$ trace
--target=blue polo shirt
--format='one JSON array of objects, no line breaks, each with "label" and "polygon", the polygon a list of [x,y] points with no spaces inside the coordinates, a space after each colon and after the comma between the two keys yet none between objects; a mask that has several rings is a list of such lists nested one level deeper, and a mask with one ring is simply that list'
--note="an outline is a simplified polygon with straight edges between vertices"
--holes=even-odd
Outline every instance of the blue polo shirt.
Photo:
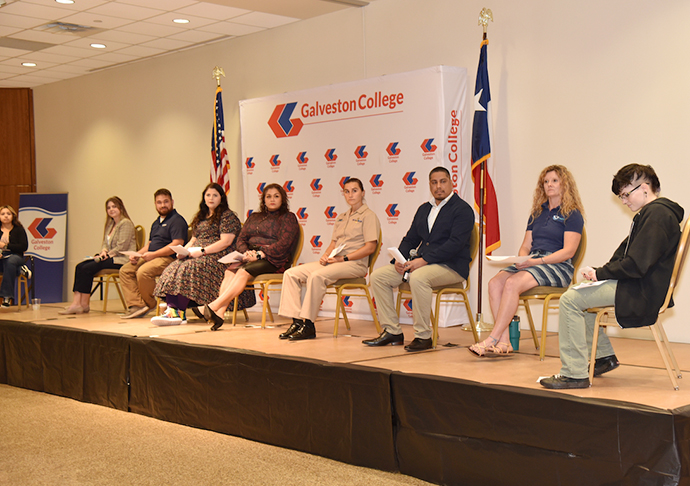
[{"label": "blue polo shirt", "polygon": [[574,210],[566,219],[560,212],[560,206],[549,211],[547,200],[542,206],[542,211],[538,217],[527,224],[527,231],[532,231],[532,246],[530,252],[543,251],[554,252],[562,249],[564,245],[564,232],[568,231],[582,233],[584,222],[582,215],[578,210]]},{"label": "blue polo shirt", "polygon": [[168,214],[165,219],[161,222],[159,217],[155,220],[151,227],[150,237],[149,252],[156,251],[170,244],[175,239],[183,239],[183,245],[187,244],[188,226],[186,220],[173,209]]}]

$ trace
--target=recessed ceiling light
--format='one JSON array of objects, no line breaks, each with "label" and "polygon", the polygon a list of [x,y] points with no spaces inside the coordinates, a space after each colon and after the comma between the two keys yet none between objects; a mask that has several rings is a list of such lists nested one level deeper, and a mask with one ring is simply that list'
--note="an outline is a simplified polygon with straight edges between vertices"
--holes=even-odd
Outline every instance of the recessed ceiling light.
[{"label": "recessed ceiling light", "polygon": [[24,62],[23,61],[22,66],[29,67],[36,67],[37,65],[36,63],[30,62]]},{"label": "recessed ceiling light", "polygon": [[188,19],[174,19],[173,22],[175,23],[182,24],[186,24],[190,22]]},{"label": "recessed ceiling light", "polygon": [[57,3],[62,4],[74,4],[74,0],[55,0]]},{"label": "recessed ceiling light", "polygon": [[105,49],[106,47],[106,45],[105,44],[95,43],[91,43],[90,46],[97,49]]}]

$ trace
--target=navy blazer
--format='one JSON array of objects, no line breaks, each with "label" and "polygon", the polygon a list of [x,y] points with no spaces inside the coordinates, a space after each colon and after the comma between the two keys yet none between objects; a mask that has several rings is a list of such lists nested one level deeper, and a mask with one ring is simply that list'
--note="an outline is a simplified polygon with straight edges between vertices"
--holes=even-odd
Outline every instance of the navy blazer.
[{"label": "navy blazer", "polygon": [[411,226],[399,247],[399,251],[407,258],[411,249],[418,248],[418,256],[423,257],[428,264],[445,264],[464,278],[468,278],[471,259],[470,254],[470,239],[475,221],[474,213],[471,207],[455,193],[440,211],[434,223],[430,234],[428,230],[428,216],[433,206],[428,201],[419,207],[415,215]]}]

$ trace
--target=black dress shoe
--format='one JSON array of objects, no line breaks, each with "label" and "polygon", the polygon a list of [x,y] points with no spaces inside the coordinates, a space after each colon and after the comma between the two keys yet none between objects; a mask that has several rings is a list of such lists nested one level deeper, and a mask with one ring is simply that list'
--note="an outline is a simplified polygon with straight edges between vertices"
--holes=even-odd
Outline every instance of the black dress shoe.
[{"label": "black dress shoe", "polygon": [[299,319],[294,319],[293,317],[293,321],[290,327],[284,332],[279,335],[279,339],[283,340],[288,338],[295,333],[302,327],[303,323],[303,321]]},{"label": "black dress shoe", "polygon": [[613,370],[617,368],[620,364],[615,355],[611,355],[606,357],[598,358],[595,361],[594,373],[594,377],[597,377],[603,374]]},{"label": "black dress shoe", "polygon": [[191,307],[190,308],[197,318],[204,320],[205,320],[205,317],[203,313],[203,307],[193,307],[195,306]]},{"label": "black dress shoe", "polygon": [[384,346],[389,344],[394,345],[404,345],[404,334],[392,334],[385,330],[376,338],[374,339],[363,340],[362,343],[369,346]]},{"label": "black dress shoe", "polygon": [[419,338],[415,338],[412,342],[404,348],[407,351],[418,351],[430,349],[432,348],[432,338],[424,339]]},{"label": "black dress shoe", "polygon": [[590,387],[589,378],[579,379],[571,378],[560,375],[554,375],[550,377],[541,379],[540,384],[546,388],[551,389],[577,389]]},{"label": "black dress shoe", "polygon": [[216,314],[206,303],[203,310],[203,315],[208,323],[212,324],[211,330],[214,331],[218,330],[224,323],[224,319]]},{"label": "black dress shoe", "polygon": [[316,337],[315,326],[313,322],[307,319],[305,319],[303,323],[298,330],[287,338],[291,341],[296,341],[309,339],[313,339]]}]

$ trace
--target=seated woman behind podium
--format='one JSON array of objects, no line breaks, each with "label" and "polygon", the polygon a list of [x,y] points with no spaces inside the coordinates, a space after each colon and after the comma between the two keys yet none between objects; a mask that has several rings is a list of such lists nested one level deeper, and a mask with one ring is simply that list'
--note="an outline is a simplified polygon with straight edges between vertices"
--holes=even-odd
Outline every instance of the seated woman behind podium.
[{"label": "seated woman behind podium", "polygon": [[19,221],[15,210],[10,205],[0,206],[0,221],[1,225],[0,248],[2,252],[2,257],[0,260],[0,272],[2,275],[2,282],[0,286],[0,297],[2,297],[2,307],[10,307],[13,298],[16,278],[20,274],[24,274],[27,278],[31,278],[31,272],[25,264],[24,253],[28,248],[28,241],[26,233],[23,226]]},{"label": "seated woman behind podium", "polygon": [[218,183],[210,183],[204,188],[199,208],[191,224],[193,236],[185,246],[189,251],[188,257],[177,253],[177,260],[172,262],[163,272],[154,290],[154,296],[166,298],[167,310],[163,315],[151,318],[153,325],[163,326],[186,324],[186,311],[189,306],[195,306],[209,302],[217,297],[217,290],[221,283],[225,266],[217,260],[233,250],[236,236],[240,230],[241,224],[235,213],[229,209],[226,193]]},{"label": "seated woman behind podium", "polygon": [[576,252],[580,242],[584,223],[584,212],[575,181],[568,169],[559,165],[552,165],[547,167],[540,173],[534,194],[533,203],[524,238],[518,256],[531,256],[527,261],[502,269],[489,283],[489,298],[495,326],[488,338],[482,342],[469,347],[470,352],[479,357],[507,357],[513,350],[509,340],[509,324],[518,307],[520,294],[537,286],[567,287],[571,283],[574,270],[571,260]]},{"label": "seated woman behind podium", "polygon": [[108,198],[105,205],[106,215],[101,251],[93,257],[79,263],[76,267],[73,288],[73,303],[58,314],[66,315],[88,313],[90,309],[91,290],[94,277],[99,271],[106,269],[118,269],[129,261],[128,257],[120,252],[125,251],[136,251],[135,227],[130,219],[123,202],[118,196]]},{"label": "seated woman behind podium", "polygon": [[[227,265],[218,298],[198,310],[212,326],[210,330],[217,331],[223,324],[223,317],[228,306],[236,297],[242,295],[250,278],[269,273],[283,273],[288,266],[298,240],[300,230],[295,214],[289,211],[289,203],[285,190],[279,184],[270,184],[265,186],[261,195],[259,211],[251,214],[243,226],[238,238],[237,251],[243,254],[242,262]],[[254,299],[254,291],[249,291],[252,299]]]},{"label": "seated woman behind podium", "polygon": [[[629,164],[620,169],[613,179],[612,192],[635,214],[628,235],[615,251],[608,263],[598,268],[585,267],[579,270],[585,279],[601,284],[577,289],[572,287],[561,296],[559,303],[559,347],[562,366],[559,374],[539,380],[541,385],[550,389],[573,389],[589,387],[589,364],[596,314],[587,312],[588,308],[615,306],[616,321],[623,328],[649,326],[656,323],[659,311],[665,301],[681,236],[680,225],[685,212],[680,205],[660,195],[660,182],[653,168],[649,165]],[[604,329],[600,327],[593,375],[596,377],[618,368],[619,363]]]},{"label": "seated woman behind podium", "polygon": [[[344,185],[343,190],[344,197],[350,208],[338,216],[334,226],[332,240],[321,256],[320,260],[292,268],[284,274],[279,314],[293,319],[292,325],[279,338],[293,341],[316,338],[314,321],[318,314],[320,305],[328,286],[340,279],[365,277],[368,270],[368,257],[375,252],[379,243],[380,223],[376,215],[364,202],[365,194],[361,180],[351,177]],[[302,287],[306,287],[306,295],[301,299]],[[329,256],[334,249],[340,249],[334,256]]]}]

